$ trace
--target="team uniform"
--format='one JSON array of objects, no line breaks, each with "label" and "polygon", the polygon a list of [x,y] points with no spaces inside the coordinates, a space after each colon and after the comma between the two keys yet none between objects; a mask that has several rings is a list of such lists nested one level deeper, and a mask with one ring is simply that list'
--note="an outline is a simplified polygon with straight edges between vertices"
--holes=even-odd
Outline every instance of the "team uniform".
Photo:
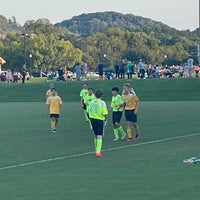
[{"label": "team uniform", "polygon": [[86,122],[89,122],[88,116],[86,110],[86,106],[84,102],[84,98],[88,95],[88,89],[87,88],[83,88],[80,93],[81,100],[81,104],[83,109]]},{"label": "team uniform", "polygon": [[90,95],[89,94],[85,96],[84,99],[84,103],[86,107],[86,111],[88,118],[87,122],[88,122],[90,126],[90,130],[92,131],[93,130],[91,122],[89,116],[89,105],[92,100],[96,99],[95,95],[94,94]]},{"label": "team uniform", "polygon": [[[139,98],[135,95],[130,93],[126,95],[124,94],[122,97],[125,103],[125,117],[127,122],[131,122],[135,124],[137,124],[137,114],[134,113],[136,108],[139,101]],[[129,140],[133,139],[132,138],[131,128],[127,128],[127,132]],[[140,133],[136,133],[137,138],[139,134]],[[136,138],[135,139],[136,141]]]},{"label": "team uniform", "polygon": [[81,102],[84,110],[86,110],[86,105],[84,103],[84,99],[88,94],[88,89],[82,89],[80,93],[80,97],[82,98],[82,102]]},{"label": "team uniform", "polygon": [[87,94],[84,98],[84,103],[86,106],[86,111],[89,115],[89,105],[92,100],[96,99],[95,95],[93,94],[91,95]]},{"label": "team uniform", "polygon": [[[124,103],[124,101],[122,97],[118,94],[118,95],[112,97],[111,106],[113,112],[112,115],[113,125],[118,124],[120,124],[120,122],[124,108],[124,106],[120,106],[122,107],[118,108],[119,105],[123,105]],[[123,140],[126,136],[126,134],[122,127],[122,126],[118,125],[120,126],[118,128],[114,128],[114,135],[115,137],[113,141],[115,141],[119,139],[119,135],[118,132],[121,132],[122,136],[121,139]]]},{"label": "team uniform", "polygon": [[89,105],[89,117],[91,121],[93,129],[95,136],[94,140],[96,151],[96,155],[101,154],[102,142],[102,138],[98,138],[98,136],[102,136],[104,132],[104,121],[106,120],[105,116],[109,114],[108,113],[107,107],[104,101],[100,99],[95,99],[91,101]]},{"label": "team uniform", "polygon": [[50,118],[52,119],[55,118],[56,120],[57,121],[52,120],[51,122],[52,132],[56,132],[56,124],[60,114],[60,105],[63,103],[61,98],[60,97],[56,95],[57,96],[51,96],[47,99],[46,103],[49,107]]}]

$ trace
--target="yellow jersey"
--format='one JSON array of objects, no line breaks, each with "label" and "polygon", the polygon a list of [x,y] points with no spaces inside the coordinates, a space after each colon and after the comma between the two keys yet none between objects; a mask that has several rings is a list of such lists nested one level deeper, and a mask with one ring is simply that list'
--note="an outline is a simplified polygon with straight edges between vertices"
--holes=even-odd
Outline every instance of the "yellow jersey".
[{"label": "yellow jersey", "polygon": [[60,105],[63,103],[61,98],[58,96],[51,96],[47,99],[46,104],[49,105],[49,110],[50,114],[60,114]]},{"label": "yellow jersey", "polygon": [[125,103],[125,110],[134,110],[136,107],[139,100],[139,98],[135,95],[131,93],[130,93],[126,95],[122,95],[122,97]]}]

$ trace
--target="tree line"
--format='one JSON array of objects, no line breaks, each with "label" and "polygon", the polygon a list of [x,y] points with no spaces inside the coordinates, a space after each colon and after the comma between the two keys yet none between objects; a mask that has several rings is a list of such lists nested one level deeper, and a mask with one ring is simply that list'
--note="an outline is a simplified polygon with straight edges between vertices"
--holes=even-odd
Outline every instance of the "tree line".
[{"label": "tree line", "polygon": [[[7,24],[9,29],[6,34],[1,32],[0,47],[0,55],[6,59],[6,63],[3,67],[13,70],[20,70],[25,63],[28,70],[55,70],[61,66],[72,69],[76,62],[82,63],[83,61],[87,62],[90,70],[95,71],[97,67],[98,63],[102,62],[111,70],[117,62],[118,64],[123,59],[136,63],[141,58],[147,63],[154,65],[154,64],[163,65],[175,65],[180,64],[185,61],[190,54],[193,54],[194,59],[197,61],[197,37],[186,31],[185,33],[176,31],[172,31],[173,35],[168,32],[166,33],[162,27],[158,27],[162,30],[138,30],[123,29],[116,27],[110,27],[100,32],[96,32],[87,36],[70,32],[63,27],[52,25],[48,19],[31,20],[26,22],[22,28],[16,21],[14,17],[12,20],[7,20]],[[4,18],[0,17],[0,25],[4,23],[4,29],[6,29],[6,22]],[[148,29],[148,24],[145,28]]]}]

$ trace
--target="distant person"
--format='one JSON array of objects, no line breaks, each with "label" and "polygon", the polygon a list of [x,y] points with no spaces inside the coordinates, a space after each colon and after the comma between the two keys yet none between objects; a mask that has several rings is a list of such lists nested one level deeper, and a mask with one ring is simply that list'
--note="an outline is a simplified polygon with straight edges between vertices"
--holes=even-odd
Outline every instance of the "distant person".
[{"label": "distant person", "polygon": [[137,77],[142,79],[145,78],[145,72],[146,66],[142,60],[141,58],[138,64],[139,77]]},{"label": "distant person", "polygon": [[21,75],[22,73],[22,84],[26,83],[25,82],[26,74],[26,70],[24,66],[22,69]]},{"label": "distant person", "polygon": [[93,130],[94,132],[94,141],[96,153],[96,157],[102,157],[102,153],[101,152],[103,140],[104,130],[105,125],[107,121],[108,116],[108,112],[106,104],[102,99],[104,94],[102,90],[96,90],[95,95],[96,99],[92,100],[89,105],[89,117],[91,121]]},{"label": "distant person", "polygon": [[57,80],[61,81],[65,81],[64,75],[64,71],[62,67],[61,66],[58,70],[58,79]]},{"label": "distant person", "polygon": [[117,62],[114,67],[115,67],[115,75],[116,73],[115,78],[118,79],[119,79],[119,64]]},{"label": "distant person", "polygon": [[57,132],[56,128],[58,121],[61,111],[62,100],[58,95],[57,97],[57,92],[55,88],[51,88],[51,96],[47,99],[46,103],[47,105],[47,109],[50,115],[51,121],[51,125],[52,133],[56,133]]},{"label": "distant person", "polygon": [[189,77],[192,77],[192,75],[194,64],[194,59],[193,61],[191,54],[187,60],[187,65],[188,69]]},{"label": "distant person", "polygon": [[130,60],[127,65],[127,69],[128,79],[132,79],[132,76],[134,72],[133,64],[132,64]]},{"label": "distant person", "polygon": [[103,72],[104,64],[103,63],[99,63],[98,65],[99,79],[102,80],[103,80]]},{"label": "distant person", "polygon": [[83,64],[83,70],[82,68],[84,79],[87,80],[88,68],[87,63],[85,61]]},{"label": "distant person", "polygon": [[76,81],[80,81],[81,73],[81,66],[79,62],[77,63],[76,64],[74,68],[74,71],[76,75]]},{"label": "distant person", "polygon": [[126,64],[125,60],[122,60],[120,64],[119,65],[119,75],[120,79],[125,79],[125,68]]},{"label": "distant person", "polygon": [[199,72],[200,68],[198,64],[197,66],[194,67],[195,77],[198,78],[199,76]]}]

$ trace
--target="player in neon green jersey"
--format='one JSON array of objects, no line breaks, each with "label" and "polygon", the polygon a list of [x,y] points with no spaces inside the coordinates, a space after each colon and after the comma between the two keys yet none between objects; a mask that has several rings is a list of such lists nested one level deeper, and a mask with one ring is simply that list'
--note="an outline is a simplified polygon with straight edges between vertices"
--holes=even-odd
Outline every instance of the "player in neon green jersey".
[{"label": "player in neon green jersey", "polygon": [[115,141],[119,140],[119,131],[121,134],[121,140],[124,140],[126,136],[126,133],[123,128],[120,124],[120,122],[124,108],[124,101],[120,95],[119,94],[119,88],[115,87],[113,87],[112,90],[112,95],[113,95],[111,103],[111,107],[113,112],[112,116],[114,129],[114,134],[115,138],[112,140]]},{"label": "player in neon green jersey", "polygon": [[96,152],[96,157],[102,157],[101,148],[102,150],[102,142],[104,131],[104,125],[106,124],[107,120],[108,112],[106,104],[102,99],[103,97],[103,91],[101,90],[96,90],[95,95],[96,99],[92,100],[89,105],[89,115],[92,125],[94,133],[94,141]]},{"label": "player in neon green jersey", "polygon": [[93,92],[93,89],[92,88],[88,88],[88,93],[84,98],[84,103],[86,106],[86,110],[88,118],[88,122],[90,126],[90,130],[92,131],[92,126],[91,122],[89,118],[89,106],[90,102],[96,98]]},{"label": "player in neon green jersey", "polygon": [[85,120],[88,122],[88,118],[86,110],[86,106],[84,102],[85,95],[86,97],[88,94],[88,84],[86,81],[83,85],[83,88],[80,93],[81,100],[81,104],[84,111]]}]

